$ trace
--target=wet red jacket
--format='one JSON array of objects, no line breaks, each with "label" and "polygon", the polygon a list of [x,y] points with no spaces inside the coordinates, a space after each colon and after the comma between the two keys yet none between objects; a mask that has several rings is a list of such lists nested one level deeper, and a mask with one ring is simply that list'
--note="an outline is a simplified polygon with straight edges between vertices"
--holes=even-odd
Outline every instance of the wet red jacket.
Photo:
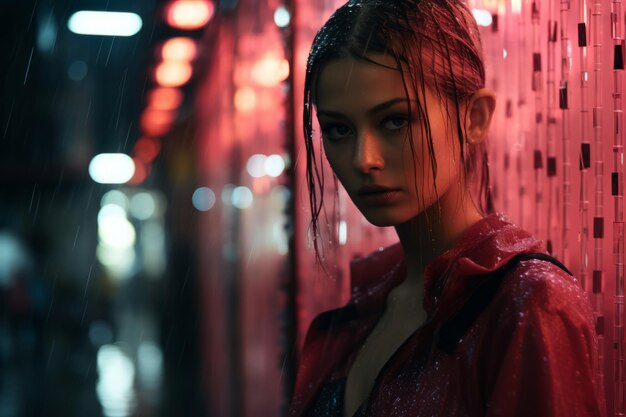
[{"label": "wet red jacket", "polygon": [[[461,339],[451,354],[436,348],[435,331],[461,308],[486,274],[501,267],[518,253],[543,252],[542,243],[499,216],[492,215],[470,227],[454,247],[431,262],[424,271],[424,304],[428,320],[406,340],[381,370],[369,398],[356,415],[388,417],[435,416],[500,416],[549,417],[606,416],[604,397],[596,379],[597,345],[591,310],[586,294],[575,279],[551,263],[539,260],[523,261],[506,275],[493,299]],[[289,411],[289,417],[307,416],[322,386],[346,377],[359,349],[384,311],[387,295],[405,276],[404,255],[400,246],[396,245],[351,263],[352,296],[348,306],[319,315],[310,326],[301,356],[294,396]]]}]

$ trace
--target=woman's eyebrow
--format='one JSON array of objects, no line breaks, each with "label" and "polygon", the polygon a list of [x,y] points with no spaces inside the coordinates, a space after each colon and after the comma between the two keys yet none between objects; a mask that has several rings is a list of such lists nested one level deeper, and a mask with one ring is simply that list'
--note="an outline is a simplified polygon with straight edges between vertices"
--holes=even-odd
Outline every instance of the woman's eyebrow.
[{"label": "woman's eyebrow", "polygon": [[399,103],[404,103],[409,104],[409,100],[405,97],[401,97],[403,98],[398,98],[392,99],[377,105],[368,110],[366,114],[370,116],[383,111]]},{"label": "woman's eyebrow", "polygon": [[[410,101],[405,97],[400,98],[395,98],[381,103],[376,105],[367,111],[365,115],[371,116],[381,112],[399,103],[407,103]],[[346,116],[339,112],[319,109],[317,112],[318,116],[342,117]]]}]

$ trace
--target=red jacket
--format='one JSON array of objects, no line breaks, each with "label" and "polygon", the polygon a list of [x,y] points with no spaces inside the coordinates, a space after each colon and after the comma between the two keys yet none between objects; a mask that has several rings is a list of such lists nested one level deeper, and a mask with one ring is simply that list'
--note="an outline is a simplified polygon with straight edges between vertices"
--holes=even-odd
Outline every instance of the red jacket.
[{"label": "red jacket", "polygon": [[[590,306],[586,294],[575,279],[553,264],[538,260],[523,261],[505,276],[494,298],[465,334],[452,353],[441,351],[434,342],[434,332],[457,312],[486,274],[499,268],[517,254],[544,251],[541,242],[502,218],[492,215],[470,227],[453,248],[433,260],[424,271],[424,305],[428,320],[399,348],[382,369],[368,400],[356,415],[385,417],[440,416],[572,417],[577,416],[606,416],[604,396],[597,384],[597,343]],[[351,263],[352,297],[347,306],[318,316],[310,326],[301,356],[294,396],[289,411],[289,417],[306,416],[322,385],[346,377],[360,347],[384,311],[387,295],[405,276],[404,253],[398,244]]]}]

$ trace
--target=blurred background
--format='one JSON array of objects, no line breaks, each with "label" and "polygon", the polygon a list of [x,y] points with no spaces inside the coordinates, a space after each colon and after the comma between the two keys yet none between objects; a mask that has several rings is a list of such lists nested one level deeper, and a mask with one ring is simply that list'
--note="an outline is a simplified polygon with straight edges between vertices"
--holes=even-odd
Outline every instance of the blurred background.
[{"label": "blurred background", "polygon": [[[318,312],[344,304],[349,298],[349,260],[395,241],[393,230],[371,228],[327,174],[322,222],[323,264],[316,263],[312,245],[301,121],[304,68],[312,37],[341,0],[0,0],[0,256],[0,417],[55,416],[284,416],[291,393],[297,357],[308,324]],[[624,409],[623,282],[624,273],[622,88],[624,15],[619,1],[470,0],[484,42],[489,86],[498,92],[499,101],[491,137],[491,169],[497,209],[545,240],[550,250],[575,272],[593,300],[602,354],[600,365],[611,412]]]}]

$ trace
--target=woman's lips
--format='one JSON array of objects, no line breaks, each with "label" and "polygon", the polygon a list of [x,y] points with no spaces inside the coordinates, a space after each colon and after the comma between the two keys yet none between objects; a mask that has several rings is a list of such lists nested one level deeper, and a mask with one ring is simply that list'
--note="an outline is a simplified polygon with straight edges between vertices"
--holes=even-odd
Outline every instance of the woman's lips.
[{"label": "woman's lips", "polygon": [[360,189],[358,195],[360,200],[367,205],[374,206],[382,206],[394,204],[397,200],[401,190],[380,186],[367,186]]}]

